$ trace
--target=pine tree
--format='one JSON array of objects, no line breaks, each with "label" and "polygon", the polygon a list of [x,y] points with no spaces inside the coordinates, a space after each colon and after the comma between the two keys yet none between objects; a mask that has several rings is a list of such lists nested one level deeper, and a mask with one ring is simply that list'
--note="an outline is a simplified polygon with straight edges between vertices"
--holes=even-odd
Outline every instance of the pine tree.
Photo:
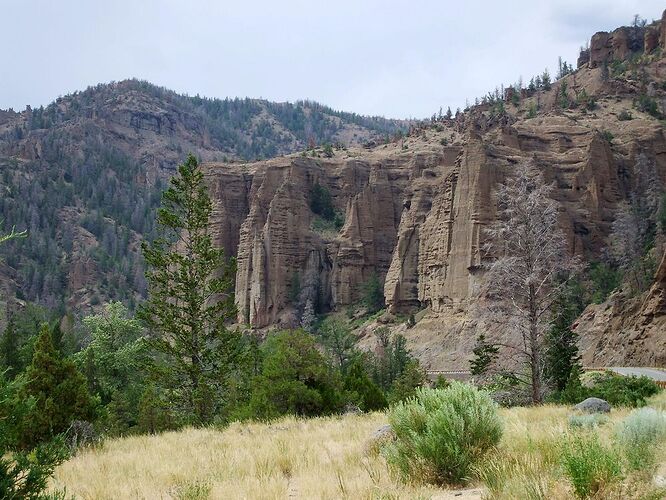
[{"label": "pine tree", "polygon": [[416,389],[424,385],[427,379],[425,372],[416,359],[411,358],[405,365],[399,377],[395,379],[390,390],[390,401],[392,404],[413,397],[416,393]]},{"label": "pine tree", "polygon": [[338,368],[345,374],[348,364],[355,352],[355,347],[357,339],[348,326],[341,321],[337,320],[328,320],[323,323],[319,329],[319,333],[322,339],[322,343],[329,352]]},{"label": "pine tree", "polygon": [[473,350],[474,358],[470,362],[470,370],[472,374],[477,376],[484,375],[497,357],[499,351],[498,347],[487,342],[484,334],[480,334],[477,338],[476,344]]},{"label": "pine tree", "polygon": [[[67,455],[63,439],[57,438],[50,442],[39,445],[35,448],[27,451],[17,449],[22,438],[22,426],[31,417],[35,403],[34,399],[24,397],[23,391],[24,377],[19,377],[12,381],[7,381],[0,371],[0,499],[43,499],[51,475],[57,465],[64,461]],[[57,496],[54,492],[53,499]]]},{"label": "pine tree", "polygon": [[27,398],[33,397],[36,403],[31,410],[22,430],[21,447],[29,450],[41,442],[45,442],[66,431],[73,420],[95,421],[96,415],[96,403],[88,392],[85,378],[77,369],[72,361],[62,358],[54,346],[51,332],[47,324],[44,324],[36,341],[32,361],[25,373],[26,382],[22,395]]},{"label": "pine tree", "polygon": [[[546,376],[558,391],[564,390],[571,376],[575,371],[580,369],[580,357],[577,343],[578,335],[570,327],[583,309],[580,299],[582,293],[572,294],[573,287],[569,287],[558,296],[553,307],[554,311],[550,329],[546,337],[545,368]],[[579,288],[577,292],[583,292]]]},{"label": "pine tree", "polygon": [[253,388],[250,406],[253,417],[272,418],[285,414],[292,414],[306,416],[313,416],[332,413],[341,409],[343,403],[341,395],[341,382],[338,371],[333,368],[325,357],[319,350],[313,336],[302,330],[289,330],[271,334],[262,347],[264,354],[261,373],[253,382]]},{"label": "pine tree", "polygon": [[541,77],[541,84],[543,89],[546,90],[550,90],[551,86],[551,80],[549,72],[547,68],[546,68],[542,74]]},{"label": "pine tree", "polygon": [[225,388],[240,356],[240,334],[229,330],[224,324],[236,314],[232,289],[235,275],[235,261],[225,259],[223,250],[214,247],[209,230],[209,223],[212,207],[201,169],[195,157],[190,154],[186,161],[178,167],[178,175],[171,179],[169,188],[163,193],[162,206],[158,211],[157,222],[161,236],[150,244],[143,242],[142,248],[148,268],[146,275],[149,286],[149,298],[141,307],[139,315],[150,329],[151,336],[150,343],[157,352],[152,368],[158,386],[164,389],[169,404],[184,423],[205,424],[224,406]]}]

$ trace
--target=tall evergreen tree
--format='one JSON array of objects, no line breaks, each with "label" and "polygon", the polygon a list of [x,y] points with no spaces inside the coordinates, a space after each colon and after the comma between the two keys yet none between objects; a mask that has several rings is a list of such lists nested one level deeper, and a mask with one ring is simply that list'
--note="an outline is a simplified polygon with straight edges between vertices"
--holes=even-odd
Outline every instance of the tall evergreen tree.
[{"label": "tall evergreen tree", "polygon": [[169,188],[163,193],[162,206],[158,209],[157,222],[160,237],[151,243],[143,243],[142,248],[148,268],[146,275],[150,296],[138,313],[150,329],[152,345],[157,352],[152,368],[159,387],[164,390],[169,404],[183,422],[198,424],[209,423],[213,417],[224,405],[225,387],[238,358],[240,342],[239,333],[228,330],[225,324],[236,313],[232,289],[235,275],[235,261],[225,259],[223,250],[214,247],[209,229],[209,223],[212,207],[202,171],[195,157],[191,154],[178,168],[178,174],[171,179]]},{"label": "tall evergreen tree", "polygon": [[546,376],[558,391],[563,391],[573,372],[580,369],[580,357],[577,343],[578,336],[571,326],[583,309],[582,298],[582,290],[577,286],[570,284],[557,298],[553,306],[553,317],[546,339],[545,368]]}]

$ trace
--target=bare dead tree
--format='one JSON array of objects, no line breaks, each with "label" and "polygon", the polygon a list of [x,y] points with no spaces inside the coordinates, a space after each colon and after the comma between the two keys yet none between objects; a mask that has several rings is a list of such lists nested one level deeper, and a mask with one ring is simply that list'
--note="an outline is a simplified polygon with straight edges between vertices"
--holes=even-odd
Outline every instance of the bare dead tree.
[{"label": "bare dead tree", "polygon": [[553,303],[567,283],[580,268],[579,261],[568,254],[565,236],[558,224],[558,203],[550,197],[552,186],[546,185],[540,172],[535,166],[527,163],[518,166],[505,183],[499,187],[497,194],[498,208],[498,220],[485,231],[488,239],[486,251],[495,258],[489,265],[486,275],[485,293],[488,304],[487,310],[508,341],[500,345],[509,351],[508,355],[517,358],[523,366],[527,366],[529,374],[526,381],[531,385],[532,399],[535,404],[541,402],[544,394],[544,337],[548,327]]}]

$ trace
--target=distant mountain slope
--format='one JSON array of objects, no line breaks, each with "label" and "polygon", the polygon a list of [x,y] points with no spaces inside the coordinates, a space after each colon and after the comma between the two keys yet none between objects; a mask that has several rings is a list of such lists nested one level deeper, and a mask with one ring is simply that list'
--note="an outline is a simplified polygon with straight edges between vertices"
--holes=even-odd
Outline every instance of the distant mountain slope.
[{"label": "distant mountain slope", "polygon": [[103,84],[60,98],[45,108],[27,109],[22,112],[0,111],[0,216],[5,226],[28,230],[28,237],[5,246],[0,254],[5,264],[0,272],[3,288],[16,291],[17,297],[56,306],[66,298],[68,307],[79,307],[110,299],[122,299],[131,304],[144,291],[143,270],[138,250],[139,240],[153,230],[154,208],[158,203],[165,180],[190,151],[205,160],[235,160],[260,159],[304,149],[308,145],[329,143],[345,145],[357,145],[404,130],[405,122],[340,112],[314,102],[276,103],[254,99],[209,99],[185,96],[142,81],[128,80],[116,83]]}]

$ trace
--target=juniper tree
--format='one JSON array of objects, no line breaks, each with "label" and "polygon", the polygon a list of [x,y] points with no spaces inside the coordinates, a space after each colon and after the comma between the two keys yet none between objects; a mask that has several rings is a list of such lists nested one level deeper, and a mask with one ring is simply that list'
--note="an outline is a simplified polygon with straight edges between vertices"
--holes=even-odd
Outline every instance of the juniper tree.
[{"label": "juniper tree", "polygon": [[553,302],[578,269],[578,261],[568,255],[565,236],[558,225],[558,204],[549,197],[553,187],[546,185],[540,172],[536,167],[526,163],[517,166],[514,172],[498,190],[498,219],[486,232],[488,239],[486,250],[495,257],[486,274],[486,294],[489,300],[489,312],[500,325],[506,339],[505,347],[515,354],[519,363],[527,367],[529,375],[526,381],[531,386],[533,403],[541,402],[543,397],[544,359],[544,336],[549,324]]},{"label": "juniper tree", "polygon": [[226,322],[236,314],[232,289],[234,283],[235,263],[233,259],[226,259],[223,250],[214,247],[210,231],[210,220],[212,205],[200,166],[193,155],[189,155],[186,161],[178,167],[178,174],[171,179],[169,188],[164,192],[156,220],[160,237],[151,243],[143,243],[142,248],[146,263],[149,297],[140,310],[139,317],[144,320],[150,331],[150,343],[157,353],[151,368],[158,387],[162,389],[171,408],[183,422],[202,424],[210,422],[215,414],[224,407],[225,389],[239,357],[240,343],[239,333],[227,329]]},{"label": "juniper tree", "polygon": [[19,444],[22,449],[30,449],[53,438],[67,430],[72,421],[77,420],[93,421],[97,416],[97,403],[89,394],[85,377],[77,370],[76,366],[71,360],[63,358],[54,346],[51,332],[47,324],[43,324],[35,345],[32,361],[25,373],[26,384],[22,389],[22,398],[34,398],[34,403],[25,420]]}]

